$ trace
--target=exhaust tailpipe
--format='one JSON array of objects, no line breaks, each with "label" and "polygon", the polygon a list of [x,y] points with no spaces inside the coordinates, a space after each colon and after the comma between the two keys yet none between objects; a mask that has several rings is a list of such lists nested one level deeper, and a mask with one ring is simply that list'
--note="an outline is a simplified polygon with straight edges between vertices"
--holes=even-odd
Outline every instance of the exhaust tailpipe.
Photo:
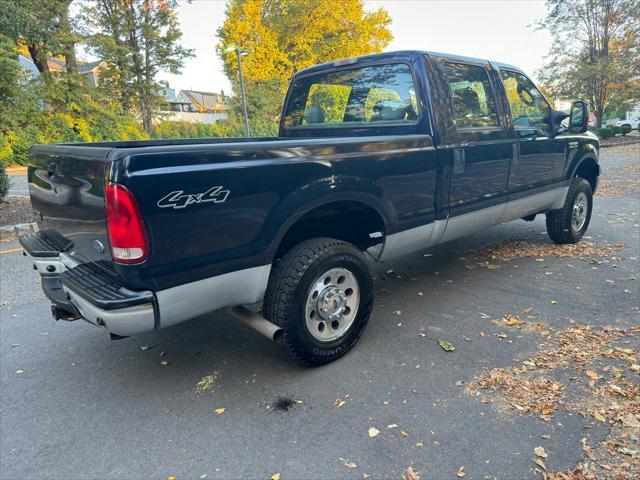
[{"label": "exhaust tailpipe", "polygon": [[243,306],[234,306],[226,309],[227,313],[255,330],[276,343],[280,342],[284,333],[282,329],[276,325],[270,322],[260,315],[250,310]]}]

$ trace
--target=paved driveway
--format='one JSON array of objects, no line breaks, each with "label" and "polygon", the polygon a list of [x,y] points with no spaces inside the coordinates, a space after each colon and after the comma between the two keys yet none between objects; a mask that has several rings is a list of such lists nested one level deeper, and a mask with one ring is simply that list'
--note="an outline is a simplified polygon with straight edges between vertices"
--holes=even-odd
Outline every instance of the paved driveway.
[{"label": "paved driveway", "polygon": [[18,173],[9,175],[10,181],[9,195],[24,196],[28,196],[29,192],[28,191],[27,177],[25,173],[20,172]]},{"label": "paved driveway", "polygon": [[[376,268],[376,307],[370,324],[357,347],[343,359],[321,368],[307,369],[295,365],[270,342],[223,314],[212,314],[172,328],[113,342],[100,330],[82,322],[54,322],[29,261],[18,252],[16,243],[1,243],[2,287],[0,310],[0,470],[2,478],[225,478],[268,478],[279,472],[283,480],[297,478],[400,478],[410,465],[426,479],[455,478],[463,465],[466,478],[539,478],[533,448],[543,446],[548,456],[544,461],[548,470],[569,470],[584,458],[583,441],[595,446],[611,432],[607,424],[560,408],[543,421],[536,415],[520,415],[496,402],[483,403],[464,388],[478,375],[493,368],[516,366],[548,339],[535,330],[507,330],[501,321],[509,313],[533,318],[552,333],[576,324],[610,325],[624,329],[638,324],[639,202],[636,196],[598,197],[587,240],[599,245],[623,243],[616,258],[559,257],[502,259],[476,256],[479,248],[513,239],[547,246],[543,216],[530,223],[519,221]],[[637,176],[637,149],[603,150],[605,178],[616,179],[624,167]],[[445,352],[436,341],[443,338],[457,346],[454,352]],[[638,349],[637,337],[631,337],[626,348]],[[581,394],[567,382],[567,395]],[[369,437],[371,426],[382,433]]]}]

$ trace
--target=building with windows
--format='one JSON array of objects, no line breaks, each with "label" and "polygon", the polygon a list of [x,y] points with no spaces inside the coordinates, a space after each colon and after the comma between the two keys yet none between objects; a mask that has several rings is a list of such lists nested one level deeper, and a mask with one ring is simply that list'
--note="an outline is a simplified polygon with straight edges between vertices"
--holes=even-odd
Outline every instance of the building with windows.
[{"label": "building with windows", "polygon": [[159,93],[164,97],[165,102],[162,108],[162,119],[169,120],[184,121],[200,123],[213,123],[217,121],[228,119],[228,98],[222,90],[220,93],[189,90],[181,90],[178,92],[165,83]]},{"label": "building with windows", "polygon": [[[93,86],[97,86],[101,69],[105,66],[105,60],[97,60],[93,62],[78,62],[78,73],[87,79],[88,82]],[[38,77],[40,73],[29,55],[20,54],[18,59],[20,65],[23,70],[33,77]],[[49,58],[47,61],[50,72],[62,72],[66,71],[66,63],[64,59],[58,58]]]}]

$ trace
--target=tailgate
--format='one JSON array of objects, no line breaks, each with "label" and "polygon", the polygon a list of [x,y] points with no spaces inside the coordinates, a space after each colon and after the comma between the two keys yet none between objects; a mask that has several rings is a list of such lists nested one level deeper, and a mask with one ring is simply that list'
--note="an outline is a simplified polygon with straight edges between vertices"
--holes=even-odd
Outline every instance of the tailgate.
[{"label": "tailgate", "polygon": [[112,261],[107,237],[104,206],[104,186],[105,170],[111,148],[61,144],[59,145],[36,145],[32,146],[28,172],[29,193],[38,224],[41,230],[53,230],[73,243],[70,252],[80,262],[104,260]]}]

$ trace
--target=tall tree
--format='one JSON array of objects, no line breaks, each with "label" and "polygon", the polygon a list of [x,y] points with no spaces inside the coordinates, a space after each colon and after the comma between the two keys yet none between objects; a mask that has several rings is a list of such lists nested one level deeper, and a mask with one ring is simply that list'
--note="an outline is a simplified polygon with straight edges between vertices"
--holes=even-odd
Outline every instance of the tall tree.
[{"label": "tall tree", "polygon": [[[227,5],[225,22],[217,32],[220,40],[217,50],[224,63],[225,72],[230,79],[237,94],[237,56],[225,52],[225,48],[232,44],[246,49],[250,54],[242,59],[243,72],[247,83],[247,96],[252,121],[274,122],[279,114],[279,110],[289,80],[296,71],[318,63],[341,58],[364,55],[382,51],[393,38],[390,30],[391,18],[385,10],[380,8],[372,12],[365,11],[363,0],[230,0]],[[269,101],[264,101],[265,94]]]},{"label": "tall tree", "polygon": [[550,61],[539,71],[539,76],[552,93],[560,98],[584,98],[590,101],[592,110],[596,118],[596,125],[600,127],[608,106],[614,98],[617,103],[640,99],[640,2],[636,0],[546,0],[548,12],[546,17],[538,24],[540,28],[549,29],[554,41],[548,57]]},{"label": "tall tree", "polygon": [[107,65],[101,74],[106,79],[114,86],[114,93],[122,99],[122,104],[125,111],[134,105],[142,118],[144,130],[150,132],[154,114],[158,107],[159,100],[158,96],[159,84],[156,78],[160,71],[179,73],[186,58],[192,56],[192,51],[181,46],[180,41],[182,35],[175,12],[176,0],[95,0],[85,8],[85,17],[92,26],[94,31],[89,42],[97,56],[105,60]]},{"label": "tall tree", "polygon": [[36,67],[47,81],[49,77],[49,69],[47,58],[59,49],[60,17],[67,10],[70,0],[32,0],[28,1],[0,0],[0,33],[17,43],[25,44]]}]

